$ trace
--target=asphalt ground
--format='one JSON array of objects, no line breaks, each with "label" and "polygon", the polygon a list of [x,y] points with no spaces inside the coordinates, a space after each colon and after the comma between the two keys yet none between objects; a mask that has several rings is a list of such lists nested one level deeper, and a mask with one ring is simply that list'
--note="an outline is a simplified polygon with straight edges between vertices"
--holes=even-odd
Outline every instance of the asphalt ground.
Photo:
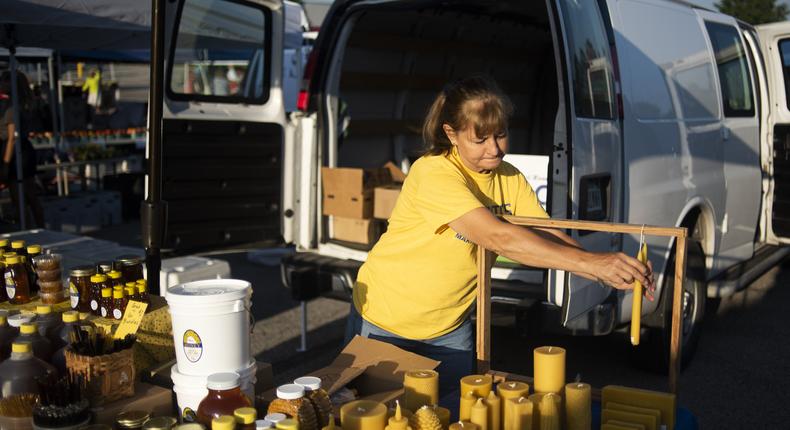
[{"label": "asphalt ground", "polygon": [[[701,429],[790,429],[790,296],[790,259],[764,274],[746,289],[720,302],[716,308],[709,307],[695,358],[681,375],[679,403],[697,417]],[[275,383],[283,383],[330,363],[341,349],[348,303],[327,299],[316,299],[307,305],[307,351],[300,352],[300,304],[292,300],[289,292],[282,284],[276,260],[263,264],[249,260],[247,252],[211,255],[210,257],[229,261],[233,277],[249,280],[253,285],[253,311],[256,321],[252,337],[253,349],[259,359],[273,364]],[[651,389],[666,390],[667,376],[641,370],[634,365],[628,338],[619,333],[603,337],[578,337],[554,335],[525,336],[513,327],[498,327],[492,329],[492,365],[494,369],[528,375],[532,373],[532,348],[541,345],[557,345],[567,349],[567,376],[572,379],[577,375],[594,386],[617,384]],[[129,238],[120,244],[135,246],[134,227],[125,227],[126,231],[96,233],[104,239]]]}]

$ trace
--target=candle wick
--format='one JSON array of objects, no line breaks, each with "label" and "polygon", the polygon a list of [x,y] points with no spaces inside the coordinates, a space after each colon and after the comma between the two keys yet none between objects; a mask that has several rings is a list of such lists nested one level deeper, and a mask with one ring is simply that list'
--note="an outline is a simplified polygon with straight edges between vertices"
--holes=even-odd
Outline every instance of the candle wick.
[{"label": "candle wick", "polygon": [[482,382],[482,379],[479,378],[474,380],[476,381],[474,382],[478,383]]},{"label": "candle wick", "polygon": [[362,407],[357,407],[357,412],[363,413],[366,412],[366,409]]},{"label": "candle wick", "polygon": [[516,386],[516,384],[514,383],[510,383],[509,386],[511,388],[515,388]]},{"label": "candle wick", "polygon": [[552,348],[550,345],[548,348],[548,352],[551,352]]}]

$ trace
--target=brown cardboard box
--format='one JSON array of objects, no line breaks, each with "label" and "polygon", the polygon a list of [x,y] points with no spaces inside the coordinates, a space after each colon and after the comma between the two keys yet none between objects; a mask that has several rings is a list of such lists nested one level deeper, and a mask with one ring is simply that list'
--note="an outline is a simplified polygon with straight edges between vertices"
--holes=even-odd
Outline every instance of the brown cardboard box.
[{"label": "brown cardboard box", "polygon": [[391,177],[389,171],[383,168],[373,169],[345,168],[334,168],[322,167],[323,196],[323,214],[349,218],[366,219],[372,218],[373,212],[373,190],[376,186],[391,182]]},{"label": "brown cardboard box", "polygon": [[[330,395],[344,387],[355,389],[361,399],[375,400],[381,402],[388,402],[397,398],[403,394],[403,381],[405,372],[410,370],[425,369],[434,369],[438,366],[439,362],[404,350],[390,344],[362,337],[356,336],[341,352],[335,360],[328,366],[308,374],[322,379],[322,385]],[[275,390],[270,390],[260,396],[261,403],[268,403],[276,397]]]},{"label": "brown cardboard box", "polygon": [[135,410],[150,411],[152,417],[157,416],[173,416],[173,393],[171,390],[141,382],[136,384],[134,397],[122,399],[93,409],[94,417],[94,423],[114,425],[117,415],[121,412]]},{"label": "brown cardboard box", "polygon": [[401,184],[393,184],[389,185],[376,187],[374,191],[374,218],[388,220],[390,217],[402,188]]},{"label": "brown cardboard box", "polygon": [[396,166],[393,162],[387,162],[383,167],[388,170],[390,175],[393,182],[402,184],[405,180],[406,176],[400,168]]},{"label": "brown cardboard box", "polygon": [[334,216],[332,219],[333,230],[332,231],[332,239],[369,245],[375,242],[380,237],[380,222],[369,219],[359,219]]}]

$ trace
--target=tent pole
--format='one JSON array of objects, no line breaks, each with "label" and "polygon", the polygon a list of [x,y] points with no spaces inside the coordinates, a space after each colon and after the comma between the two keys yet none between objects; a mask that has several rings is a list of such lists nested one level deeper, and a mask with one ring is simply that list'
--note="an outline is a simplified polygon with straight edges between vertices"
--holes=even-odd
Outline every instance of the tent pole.
[{"label": "tent pole", "polygon": [[59,133],[58,128],[59,124],[57,108],[58,100],[58,94],[57,89],[59,80],[55,74],[55,64],[54,55],[49,55],[47,62],[47,66],[49,93],[49,98],[52,121],[52,127],[53,137],[51,142],[57,148],[58,148],[56,140]]},{"label": "tent pole", "polygon": [[165,37],[165,0],[152,0],[150,84],[148,110],[148,124],[147,171],[148,175],[146,199],[142,204],[141,213],[142,236],[146,253],[146,265],[149,289],[152,294],[160,294],[161,247],[164,241],[167,218],[167,207],[166,202],[162,200],[162,131],[164,71],[165,51],[164,47]]},{"label": "tent pole", "polygon": [[13,115],[13,120],[15,125],[14,148],[16,175],[16,185],[18,189],[19,221],[21,230],[26,230],[25,211],[25,200],[23,182],[22,158],[21,145],[22,138],[21,133],[21,121],[18,86],[17,65],[15,53],[15,47],[9,47],[9,63],[11,83],[11,91]]},{"label": "tent pole", "polygon": [[[64,148],[65,122],[65,116],[63,98],[62,81],[61,83],[60,77],[63,69],[62,60],[60,53],[57,53],[57,80],[56,78],[57,86],[57,102],[59,118],[59,126],[58,149],[62,151]],[[65,195],[68,195],[68,190],[66,190]]]}]

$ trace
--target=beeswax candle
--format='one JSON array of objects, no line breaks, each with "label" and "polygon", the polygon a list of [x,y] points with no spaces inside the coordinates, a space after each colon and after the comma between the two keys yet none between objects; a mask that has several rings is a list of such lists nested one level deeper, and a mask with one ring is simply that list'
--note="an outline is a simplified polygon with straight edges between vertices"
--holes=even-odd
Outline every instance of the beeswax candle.
[{"label": "beeswax candle", "polygon": [[560,430],[560,422],[559,395],[552,393],[547,393],[542,397],[540,404],[540,430]]},{"label": "beeswax candle", "polygon": [[408,424],[408,419],[403,416],[400,404],[400,402],[396,400],[395,415],[388,420],[388,425],[384,430],[407,430]]},{"label": "beeswax candle", "polygon": [[358,400],[346,404],[341,407],[341,424],[344,430],[384,430],[387,420],[387,408],[382,404],[378,402],[367,400]]},{"label": "beeswax candle", "polygon": [[486,397],[492,389],[492,377],[489,375],[469,375],[462,378],[460,382],[461,386],[460,393],[466,393],[471,391],[478,397]]},{"label": "beeswax candle", "polygon": [[552,346],[537,347],[534,351],[534,387],[536,393],[550,393],[548,392],[560,393],[565,384],[565,362],[566,352],[564,348]]},{"label": "beeswax candle", "polygon": [[482,398],[478,398],[476,403],[471,409],[471,416],[470,421],[478,426],[482,430],[488,430],[488,409],[484,402]]},{"label": "beeswax candle", "polygon": [[423,406],[428,405],[428,406],[438,404],[439,390],[439,375],[436,371],[430,370],[418,370],[406,372],[404,376],[404,407],[412,411],[416,411]]},{"label": "beeswax candle", "polygon": [[460,402],[459,413],[459,421],[469,421],[471,417],[471,409],[479,398],[470,391],[465,394],[461,396]]},{"label": "beeswax candle", "polygon": [[[632,314],[630,332],[632,345],[637,346],[640,342],[641,320],[642,306],[643,286],[641,282],[635,280],[632,295]],[[641,262],[645,264],[647,263],[647,244],[643,243],[636,258]]]},{"label": "beeswax candle", "polygon": [[501,422],[502,410],[501,401],[500,397],[496,395],[492,390],[485,399],[485,402],[488,408],[488,430],[501,430]]},{"label": "beeswax candle", "polygon": [[450,423],[449,430],[479,430],[479,427],[475,424],[468,421],[459,421],[459,422],[451,424]]},{"label": "beeswax candle", "polygon": [[510,419],[506,424],[505,430],[532,430],[534,421],[535,409],[533,402],[526,397],[522,396],[522,397],[510,399],[507,400]]},{"label": "beeswax candle", "polygon": [[513,419],[511,409],[509,406],[508,400],[526,396],[529,394],[529,385],[525,383],[516,381],[505,381],[497,385],[497,391],[501,400],[502,407],[501,416],[502,425],[504,430],[508,430],[512,427]]},{"label": "beeswax candle", "polygon": [[591,430],[591,388],[589,384],[583,383],[570,383],[565,386],[565,402],[566,424],[567,430]]}]

